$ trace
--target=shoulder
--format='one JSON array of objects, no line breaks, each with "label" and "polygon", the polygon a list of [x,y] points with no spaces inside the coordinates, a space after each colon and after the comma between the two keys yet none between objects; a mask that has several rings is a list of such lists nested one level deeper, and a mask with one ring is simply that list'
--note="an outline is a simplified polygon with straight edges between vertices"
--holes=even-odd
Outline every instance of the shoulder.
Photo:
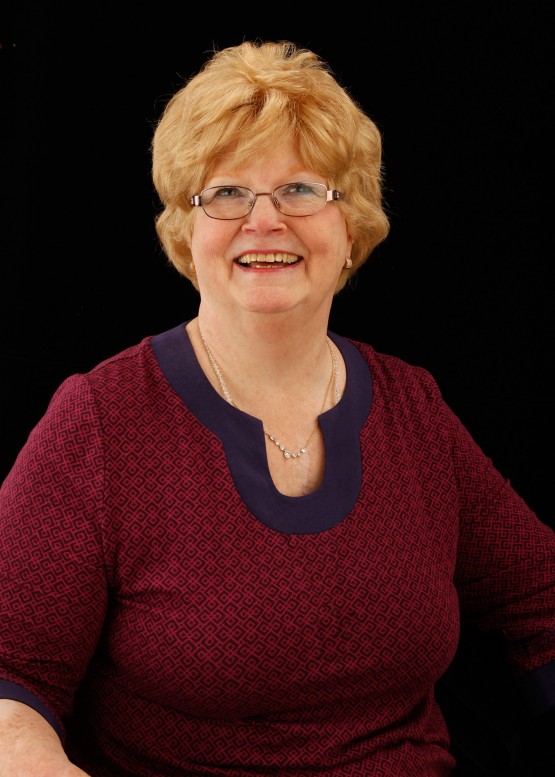
[{"label": "shoulder", "polygon": [[416,392],[432,397],[437,398],[440,394],[437,382],[429,370],[424,366],[411,363],[396,355],[380,352],[368,343],[351,338],[343,338],[344,342],[355,348],[367,364],[371,374],[374,391],[394,392],[395,394],[399,392],[411,394]]},{"label": "shoulder", "polygon": [[71,374],[59,385],[50,402],[50,412],[57,408],[65,412],[70,408],[80,415],[105,409],[126,403],[135,404],[152,390],[153,386],[160,382],[161,376],[150,342],[152,337],[147,335],[139,342],[120,351],[103,360],[87,371]]},{"label": "shoulder", "polygon": [[98,384],[136,375],[150,367],[154,359],[151,344],[152,336],[146,336],[139,342],[120,351],[103,360],[83,375],[92,386]]}]

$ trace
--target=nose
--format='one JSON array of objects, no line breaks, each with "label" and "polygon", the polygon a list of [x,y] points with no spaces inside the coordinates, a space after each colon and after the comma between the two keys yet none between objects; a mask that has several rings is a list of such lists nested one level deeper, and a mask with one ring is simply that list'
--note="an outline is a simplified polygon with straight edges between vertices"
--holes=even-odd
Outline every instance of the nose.
[{"label": "nose", "polygon": [[269,197],[270,199],[269,201],[273,206],[279,212],[276,201],[275,202],[274,196],[272,192],[260,192],[255,194],[255,202],[252,208],[256,207],[257,202],[260,197]]},{"label": "nose", "polygon": [[284,217],[277,207],[271,192],[258,192],[256,196],[255,202],[250,212],[245,219],[244,227],[247,229],[269,229],[273,230],[281,228]]}]

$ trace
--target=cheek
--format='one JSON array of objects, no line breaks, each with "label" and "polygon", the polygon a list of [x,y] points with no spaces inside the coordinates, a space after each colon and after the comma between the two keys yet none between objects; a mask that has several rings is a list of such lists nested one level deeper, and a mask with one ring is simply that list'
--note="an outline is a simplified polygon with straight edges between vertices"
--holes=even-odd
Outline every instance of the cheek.
[{"label": "cheek", "polygon": [[346,256],[350,254],[352,245],[352,241],[349,237],[345,223],[342,219],[329,223],[325,229],[321,228],[317,228],[313,231],[308,243],[316,254],[326,256],[332,261],[342,265]]},{"label": "cheek", "polygon": [[234,232],[227,222],[211,220],[207,217],[199,216],[193,226],[191,237],[191,252],[195,260],[208,256],[223,255],[231,240]]},{"label": "cheek", "polygon": [[195,223],[192,228],[191,233],[191,252],[195,258],[203,254],[204,252],[202,248],[205,242],[206,235],[204,229],[197,223]]}]

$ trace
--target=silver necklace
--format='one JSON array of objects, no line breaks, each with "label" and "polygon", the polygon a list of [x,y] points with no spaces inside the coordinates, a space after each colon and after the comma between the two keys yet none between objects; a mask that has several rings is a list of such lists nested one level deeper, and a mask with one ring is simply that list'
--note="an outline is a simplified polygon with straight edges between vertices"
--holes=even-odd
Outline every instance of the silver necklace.
[{"label": "silver necklace", "polygon": [[[331,370],[330,377],[326,390],[321,408],[318,414],[319,415],[323,412],[327,399],[329,393],[333,384],[335,384],[335,405],[340,401],[340,395],[338,369],[336,355],[329,338],[326,338],[326,343],[330,354],[331,362]],[[201,340],[215,374],[217,378],[224,396],[228,403],[238,409],[237,405],[232,398],[224,380],[220,368],[203,336],[199,326],[199,332]],[[317,420],[308,438],[302,448],[296,452],[291,451],[276,437],[264,429],[264,434],[283,452],[285,459],[294,459],[303,456],[306,452],[309,444],[317,428],[318,424]]]}]

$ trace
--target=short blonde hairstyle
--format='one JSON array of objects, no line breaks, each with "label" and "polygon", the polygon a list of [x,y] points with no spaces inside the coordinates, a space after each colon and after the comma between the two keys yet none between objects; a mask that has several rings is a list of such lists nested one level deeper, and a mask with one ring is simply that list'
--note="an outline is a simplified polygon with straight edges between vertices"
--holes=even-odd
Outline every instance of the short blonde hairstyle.
[{"label": "short blonde hairstyle", "polygon": [[317,54],[287,41],[275,42],[246,42],[214,52],[202,69],[174,94],[167,104],[157,124],[152,141],[152,176],[163,209],[156,218],[156,231],[169,260],[198,290],[190,250],[194,216],[190,198],[201,191],[215,163],[224,153],[231,154],[237,168],[275,147],[276,138],[294,141],[304,164],[345,195],[339,203],[354,242],[351,254],[352,268],[341,273],[336,294],[389,233],[389,222],[382,206],[382,145],[380,132],[375,124],[334,77],[328,65]]}]

